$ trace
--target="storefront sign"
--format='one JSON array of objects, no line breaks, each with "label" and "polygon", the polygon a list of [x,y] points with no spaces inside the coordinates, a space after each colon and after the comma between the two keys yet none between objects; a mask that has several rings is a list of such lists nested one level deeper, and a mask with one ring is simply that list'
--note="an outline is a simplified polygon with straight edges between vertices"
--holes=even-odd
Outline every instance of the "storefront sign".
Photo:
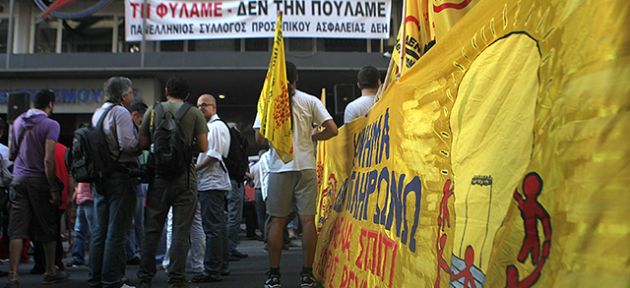
[{"label": "storefront sign", "polygon": [[[179,40],[202,39],[251,38],[273,37],[277,12],[281,10],[284,14],[283,33],[286,38],[338,38],[383,39],[390,37],[391,0],[289,0],[237,1],[147,0],[145,7],[144,0],[125,0],[126,20],[126,41],[141,41],[145,32],[147,40]],[[146,25],[143,30],[143,24],[146,17]]]}]

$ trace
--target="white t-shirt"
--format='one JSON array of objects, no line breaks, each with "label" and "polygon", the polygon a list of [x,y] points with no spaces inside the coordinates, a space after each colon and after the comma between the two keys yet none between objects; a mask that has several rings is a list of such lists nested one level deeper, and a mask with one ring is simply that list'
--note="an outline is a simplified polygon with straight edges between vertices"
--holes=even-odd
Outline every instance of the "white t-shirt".
[{"label": "white t-shirt", "polygon": [[5,168],[8,168],[12,163],[13,162],[9,161],[9,151],[8,147],[1,143],[0,144],[0,155],[2,156],[2,160]]},{"label": "white t-shirt", "polygon": [[[280,158],[274,148],[270,149],[270,163],[269,167],[270,173],[274,173],[290,171],[298,171],[310,169],[315,169],[315,159],[314,146],[311,137],[313,129],[313,124],[320,125],[324,122],[333,118],[332,117],[318,98],[298,90],[292,98],[293,141],[294,160],[285,164]],[[253,127],[255,129],[261,128],[259,115],[257,115]]]},{"label": "white t-shirt", "polygon": [[266,200],[268,195],[268,188],[269,164],[270,152],[269,150],[264,153],[261,156],[258,163],[256,164],[259,164],[259,175],[258,175],[260,179],[261,189],[263,200]]},{"label": "white t-shirt", "polygon": [[358,118],[365,116],[370,110],[374,104],[376,98],[373,94],[372,96],[361,96],[349,103],[346,107],[344,115],[344,123],[348,123]]},{"label": "white t-shirt", "polygon": [[228,155],[230,143],[230,134],[228,129],[224,122],[220,121],[218,115],[214,114],[207,123],[208,131],[208,150],[204,153],[200,153],[197,160],[197,164],[203,163],[209,156],[218,160],[213,162],[207,167],[197,172],[198,191],[216,190],[231,191],[231,184],[227,170],[222,159]]}]

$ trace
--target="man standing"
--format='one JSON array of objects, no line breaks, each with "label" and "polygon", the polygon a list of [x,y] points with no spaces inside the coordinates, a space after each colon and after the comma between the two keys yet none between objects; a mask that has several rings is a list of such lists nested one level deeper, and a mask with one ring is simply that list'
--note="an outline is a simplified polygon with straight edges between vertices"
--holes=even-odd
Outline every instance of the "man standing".
[{"label": "man standing", "polygon": [[[147,184],[143,183],[137,184],[136,192],[137,200],[131,228],[127,240],[127,246],[126,250],[127,258],[127,265],[138,265],[140,262],[140,255],[141,243],[144,233],[144,202]],[[129,108],[130,114],[136,129],[140,128],[145,113],[148,108],[147,105],[140,101],[136,101]],[[139,165],[146,164],[146,159],[148,156],[148,151],[142,151],[138,158]]]},{"label": "man standing", "polygon": [[8,282],[6,287],[19,287],[17,270],[24,240],[30,234],[33,240],[42,241],[45,257],[45,273],[42,284],[49,284],[59,282],[69,278],[66,273],[55,268],[55,245],[59,230],[57,218],[57,207],[60,202],[61,187],[57,184],[54,148],[60,134],[60,125],[49,117],[53,110],[55,101],[55,96],[53,92],[48,90],[41,90],[35,96],[34,107],[21,115],[15,120],[10,139],[11,158],[15,157],[14,166],[14,177],[11,186],[11,200],[10,217],[8,231],[11,238],[10,245],[10,260],[11,264]]},{"label": "man standing", "polygon": [[221,272],[225,275],[229,274],[228,267],[229,261],[223,256],[227,252],[226,217],[225,213],[226,195],[231,188],[229,176],[222,158],[228,155],[230,143],[230,134],[228,128],[220,119],[217,113],[217,106],[216,99],[208,94],[203,94],[198,98],[197,105],[207,122],[208,131],[208,151],[200,154],[197,161],[196,170],[198,174],[198,186],[203,228],[206,235],[206,249],[204,263],[204,273],[198,275],[193,278],[193,282],[215,282],[221,280]]},{"label": "man standing", "polygon": [[[170,287],[189,287],[185,274],[186,255],[190,246],[190,230],[197,204],[196,176],[190,155],[184,155],[182,161],[184,167],[161,167],[158,162],[165,159],[162,148],[173,148],[173,152],[189,153],[193,150],[198,151],[206,151],[208,147],[206,121],[199,110],[192,107],[184,101],[189,95],[189,88],[186,82],[180,78],[172,77],[167,81],[165,91],[167,101],[157,104],[146,112],[140,130],[140,147],[145,148],[150,148],[155,170],[155,177],[150,186],[147,196],[147,205],[145,209],[145,239],[141,248],[141,264],[138,276],[140,283],[140,287],[150,287],[152,279],[156,272],[156,262],[155,255],[169,209],[173,208],[173,226],[172,245],[170,249],[170,263],[168,271]],[[165,143],[160,133],[166,125],[160,125],[165,121],[172,121],[168,119],[174,119],[177,125],[172,131],[177,133],[178,138],[169,138],[183,141],[184,147],[161,146]],[[179,174],[168,175],[162,171],[171,168],[179,169]],[[197,144],[193,147],[195,139]]]},{"label": "man standing", "polygon": [[357,85],[361,90],[361,96],[349,103],[346,107],[344,115],[344,123],[348,123],[355,119],[365,116],[370,111],[376,100],[376,94],[381,84],[379,72],[374,66],[365,66],[358,72],[357,79]]},{"label": "man standing", "polygon": [[[131,104],[134,98],[134,94],[131,80],[125,77],[112,77],[105,82],[104,91],[105,103],[95,111],[92,117],[92,125],[97,129],[102,129],[108,149],[107,154],[113,169],[100,180],[95,182],[93,226],[91,232],[89,256],[90,272],[88,283],[91,287],[128,287],[123,283],[126,261],[126,242],[136,204],[136,179],[130,175],[129,170],[138,168],[138,135],[127,107]],[[99,122],[103,122],[99,128]]]},{"label": "man standing", "polygon": [[[293,125],[293,142],[294,160],[284,164],[272,146],[270,157],[269,191],[267,201],[267,212],[271,217],[268,230],[268,248],[270,260],[270,270],[264,287],[269,288],[281,287],[279,267],[283,240],[283,232],[288,216],[292,211],[295,204],[303,229],[303,266],[300,287],[316,287],[316,282],[312,274],[312,270],[317,238],[314,221],[314,216],[316,211],[317,183],[315,168],[315,157],[313,141],[327,140],[337,135],[337,127],[329,113],[317,97],[296,90],[296,83],[298,79],[297,69],[293,63],[287,61],[286,65]],[[258,114],[253,127],[256,131],[256,139],[258,143],[264,143],[265,139],[260,133],[260,119]],[[325,128],[321,131],[312,128],[313,123]]]}]

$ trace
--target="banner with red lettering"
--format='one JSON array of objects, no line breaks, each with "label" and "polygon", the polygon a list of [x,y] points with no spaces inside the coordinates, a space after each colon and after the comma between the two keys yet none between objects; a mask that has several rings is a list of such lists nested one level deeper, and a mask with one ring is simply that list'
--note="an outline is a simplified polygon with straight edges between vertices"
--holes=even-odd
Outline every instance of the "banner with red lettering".
[{"label": "banner with red lettering", "polygon": [[125,0],[126,30],[126,41],[142,41],[144,31],[147,40],[184,40],[207,39],[258,38],[273,37],[277,11],[283,11],[283,31],[285,38],[343,38],[366,39],[387,39],[390,35],[391,0],[324,0],[318,1],[302,0],[280,1],[269,0],[255,1],[243,0],[239,1],[217,0],[204,1],[188,0],[146,0],[146,7],[144,4],[145,0]]},{"label": "banner with red lettering", "polygon": [[502,287],[517,288],[540,287],[628,287],[630,280],[630,211],[627,207],[630,202],[630,146],[627,142],[630,119],[630,33],[613,33],[630,27],[630,10],[625,0],[598,1],[592,0],[523,0],[465,1],[438,1],[444,11],[477,3],[425,54],[390,87],[367,115],[341,127],[337,137],[318,144],[317,171],[320,195],[316,219],[320,231],[313,271],[325,287]]}]

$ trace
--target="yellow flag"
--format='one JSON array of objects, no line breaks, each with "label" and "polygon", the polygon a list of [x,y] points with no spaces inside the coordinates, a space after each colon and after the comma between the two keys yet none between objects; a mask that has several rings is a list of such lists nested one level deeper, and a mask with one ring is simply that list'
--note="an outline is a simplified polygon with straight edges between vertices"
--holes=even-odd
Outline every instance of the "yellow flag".
[{"label": "yellow flag", "polygon": [[[404,16],[398,34],[397,41],[392,52],[392,56],[384,84],[381,90],[384,91],[392,81],[403,75],[408,70],[418,61],[422,54],[424,45],[431,40],[428,27],[428,17],[425,17],[426,13],[426,3],[422,7],[418,4],[421,2],[423,3],[427,0],[410,0],[404,2],[403,6],[404,12]],[[401,45],[402,34],[404,35],[405,45]],[[400,65],[401,59],[405,65]]]},{"label": "yellow flag", "polygon": [[291,113],[289,99],[284,48],[284,43],[281,29],[282,25],[282,15],[280,12],[277,17],[274,44],[270,61],[269,67],[257,106],[257,110],[260,118],[261,127],[260,132],[269,142],[276,151],[285,164],[293,159],[293,149],[292,134]]},{"label": "yellow flag", "polygon": [[429,8],[428,6],[428,17],[431,24],[429,26],[431,31],[430,32],[433,36],[439,42],[454,25],[480,1],[476,0],[432,0]]}]

